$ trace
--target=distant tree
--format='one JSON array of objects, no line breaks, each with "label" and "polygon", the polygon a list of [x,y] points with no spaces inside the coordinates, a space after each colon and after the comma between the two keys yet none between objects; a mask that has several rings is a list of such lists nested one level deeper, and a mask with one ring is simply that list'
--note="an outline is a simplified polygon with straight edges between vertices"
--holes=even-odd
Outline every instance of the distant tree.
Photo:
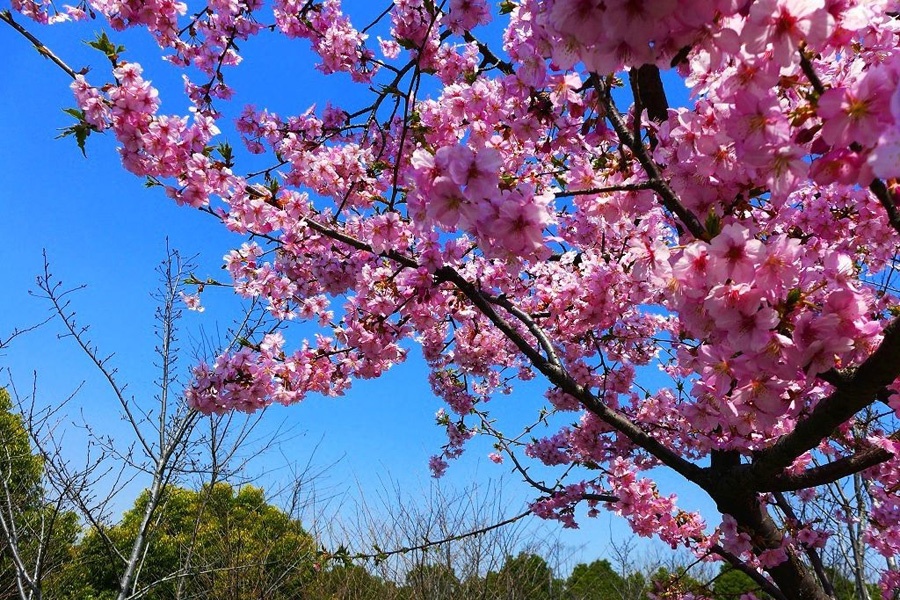
[{"label": "distant tree", "polygon": [[320,570],[311,584],[307,586],[306,593],[301,597],[305,600],[385,600],[399,597],[400,589],[396,584],[384,580],[373,574],[363,566],[355,565],[335,565],[330,568]]},{"label": "distant tree", "polygon": [[454,600],[459,597],[460,589],[460,582],[452,567],[439,563],[426,564],[419,564],[407,573],[403,590],[403,598],[410,600]]},{"label": "distant tree", "polygon": [[[51,582],[54,594],[78,600],[94,597],[127,600],[146,596],[160,589],[172,589],[169,598],[187,598],[187,586],[197,585],[203,566],[195,563],[201,555],[194,551],[202,537],[199,533],[203,520],[196,506],[189,504],[184,513],[194,515],[192,522],[179,523],[180,531],[195,532],[187,542],[171,540],[161,526],[171,520],[185,490],[169,492],[175,485],[208,490],[213,506],[218,482],[233,481],[240,469],[239,447],[244,443],[258,418],[242,419],[230,415],[206,417],[187,406],[180,395],[185,382],[180,379],[178,325],[182,315],[181,287],[192,277],[192,262],[171,249],[159,267],[160,286],[152,296],[157,300],[156,323],[158,376],[155,382],[155,393],[131,394],[113,363],[113,355],[102,352],[90,339],[89,328],[76,319],[71,289],[64,288],[52,274],[47,260],[37,282],[40,296],[52,307],[53,320],[61,326],[62,336],[71,339],[106,384],[128,433],[118,433],[115,438],[101,434],[95,423],[84,422],[88,445],[83,464],[75,465],[71,446],[62,451],[62,432],[50,418],[61,410],[59,405],[41,408],[33,399],[26,418],[30,440],[43,464],[45,478],[60,506],[64,504],[75,509],[87,530],[78,551],[83,561],[68,568]],[[120,504],[121,481],[136,478],[146,482],[146,490],[122,523],[111,527],[114,508]],[[259,324],[252,318],[252,308],[223,344],[236,344]],[[17,576],[24,581],[31,577],[27,565],[17,564]],[[161,513],[163,502],[169,503],[168,521]],[[80,570],[84,563],[92,565],[90,574]],[[275,443],[275,437],[264,442],[267,446]],[[159,540],[161,547],[151,547]]]},{"label": "distant tree", "polygon": [[[317,548],[314,538],[304,530],[301,524],[267,502],[261,489],[249,485],[237,489],[223,482],[196,491],[173,486],[168,490],[157,511],[154,527],[148,537],[147,549],[138,567],[140,581],[150,582],[149,586],[138,588],[138,596],[150,600],[180,598],[199,598],[211,600],[299,599],[314,576]],[[81,597],[92,596],[103,598],[114,597],[119,585],[120,567],[109,559],[98,534],[91,531],[78,548],[76,561],[70,565],[66,584]],[[150,496],[145,491],[118,524],[103,532],[117,547],[129,547],[137,533]]]},{"label": "distant tree", "polygon": [[770,596],[760,591],[758,586],[749,576],[742,572],[725,565],[723,565],[718,576],[715,579],[712,585],[713,595],[713,600],[740,600],[743,594],[752,593],[760,600],[768,600]]},{"label": "distant tree", "polygon": [[41,457],[33,452],[30,435],[25,419],[13,410],[12,400],[6,389],[0,388],[0,600],[39,600],[44,596],[44,581],[70,559],[71,549],[79,530],[76,514],[65,510],[63,499],[50,500],[43,481],[44,465]]},{"label": "distant tree", "polygon": [[554,600],[562,597],[564,584],[556,578],[553,571],[544,558],[537,554],[523,552],[513,557],[509,557],[498,572],[489,572],[485,579],[485,586],[489,593],[488,598],[500,600]]},{"label": "distant tree", "polygon": [[651,575],[649,583],[649,596],[657,600],[680,600],[685,597],[704,598],[708,597],[707,591],[704,585],[684,569],[671,570],[661,566]]},{"label": "distant tree", "polygon": [[[869,598],[877,599],[882,597],[877,585],[871,581],[861,583],[864,587],[864,592],[860,593],[859,583],[856,578],[855,573],[845,573],[838,569],[833,567],[827,567],[826,572],[834,588],[834,597],[838,600],[865,600]],[[899,592],[895,590],[895,595]]]},{"label": "distant tree", "polygon": [[581,563],[575,566],[567,581],[568,598],[572,600],[616,600],[623,597],[623,592],[626,584],[625,579],[615,571],[611,563],[606,559],[593,561],[589,564]]}]

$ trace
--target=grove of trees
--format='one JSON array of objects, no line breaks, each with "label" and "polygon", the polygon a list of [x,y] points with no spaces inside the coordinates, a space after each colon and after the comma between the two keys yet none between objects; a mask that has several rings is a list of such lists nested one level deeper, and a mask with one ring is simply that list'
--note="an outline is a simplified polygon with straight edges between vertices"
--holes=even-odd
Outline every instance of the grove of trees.
[{"label": "grove of trees", "polygon": [[[363,6],[337,0],[271,1],[84,0],[72,6],[45,0],[14,0],[0,18],[72,78],[71,138],[84,150],[99,133],[116,138],[124,168],[179,204],[196,209],[246,239],[223,260],[230,281],[188,278],[194,289],[179,301],[199,310],[203,296],[227,287],[266,306],[266,318],[211,359],[197,361],[185,390],[184,434],[195,418],[300,402],[310,394],[341,396],[356,380],[377,378],[420,346],[434,394],[446,404],[437,417],[448,438],[429,463],[438,478],[477,436],[493,440],[492,460],[514,470],[536,493],[531,512],[570,527],[607,509],[627,519],[634,532],[724,567],[723,581],[781,600],[871,597],[873,582],[888,600],[900,591],[900,440],[900,304],[896,283],[900,218],[900,3],[895,0],[515,0],[394,0],[362,22]],[[318,70],[357,91],[333,96],[323,85],[321,103],[282,114],[266,109],[265,89],[239,90],[260,95],[259,104],[232,108],[242,51],[273,39],[312,48]],[[170,67],[184,74],[185,114],[165,113],[150,73],[115,40],[118,31],[146,28]],[[581,585],[541,574],[540,556],[513,556],[480,583],[528,581],[507,571],[539,573],[529,597],[558,597]],[[542,382],[546,403],[526,426],[509,431],[493,404],[532,379]],[[40,42],[41,27],[53,24],[92,38],[98,65],[71,65]],[[424,564],[396,586],[438,598],[464,585],[450,569]],[[658,597],[697,598],[718,593],[671,570],[643,586]],[[138,528],[148,536],[153,515],[163,515],[166,441],[146,452],[159,471]],[[712,500],[718,513],[702,515],[656,484],[661,471]],[[252,585],[267,586],[266,564],[286,565],[276,548],[266,549]],[[638,585],[635,573],[625,573],[586,587]],[[65,513],[39,500],[30,524]],[[207,491],[238,502],[244,492],[212,486]],[[137,595],[136,573],[124,573],[119,587]],[[221,565],[199,550],[188,564]],[[239,586],[220,573],[205,586]],[[30,484],[11,481],[6,502]],[[139,534],[133,552],[150,552]],[[285,88],[304,73],[285,72]]]}]

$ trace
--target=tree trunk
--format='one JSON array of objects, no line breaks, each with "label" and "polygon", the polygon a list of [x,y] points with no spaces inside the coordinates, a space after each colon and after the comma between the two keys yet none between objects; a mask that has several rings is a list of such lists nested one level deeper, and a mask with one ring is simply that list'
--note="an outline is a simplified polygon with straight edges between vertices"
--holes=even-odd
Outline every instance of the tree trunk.
[{"label": "tree trunk", "polygon": [[[745,532],[750,536],[754,552],[758,554],[768,550],[781,548],[783,537],[758,494],[738,491],[726,495],[721,492],[714,497],[721,512],[732,516],[738,524],[739,530]],[[787,549],[787,560],[778,565],[765,569],[777,586],[788,600],[833,600],[832,596],[826,593],[822,584],[807,565],[793,552]]]}]

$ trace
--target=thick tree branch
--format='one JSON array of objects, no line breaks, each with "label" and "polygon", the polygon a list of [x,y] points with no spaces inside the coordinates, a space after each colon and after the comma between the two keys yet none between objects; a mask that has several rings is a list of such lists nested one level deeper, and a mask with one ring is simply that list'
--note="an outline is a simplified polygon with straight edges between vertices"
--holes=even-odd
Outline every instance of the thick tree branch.
[{"label": "thick tree branch", "polygon": [[[821,558],[815,548],[807,546],[804,550],[826,594],[834,596],[834,588],[826,572]],[[791,505],[782,493],[776,492],[774,496],[777,505],[788,519],[798,524],[800,521]]]},{"label": "thick tree branch", "polygon": [[634,69],[629,73],[629,77],[635,81],[641,105],[647,110],[647,114],[650,120],[659,123],[665,122],[668,118],[668,103],[659,68],[652,64],[645,64],[638,67],[636,75]]},{"label": "thick tree branch", "polygon": [[896,232],[900,233],[900,211],[897,206],[897,200],[896,196],[885,184],[881,179],[875,179],[869,186],[870,191],[873,193],[885,209],[889,222]]},{"label": "thick tree branch", "polygon": [[[799,421],[794,429],[769,448],[758,454],[754,463],[741,474],[739,484],[758,490],[770,487],[771,480],[803,453],[816,447],[839,426],[861,410],[875,401],[878,393],[900,376],[900,316],[888,324],[883,333],[883,340],[875,351],[841,383],[831,395],[823,399],[807,417]],[[729,482],[725,485],[733,485],[739,482]]]},{"label": "thick tree branch", "polygon": [[765,487],[762,491],[782,492],[793,491],[829,484],[891,459],[893,455],[885,449],[878,447],[871,447],[851,455],[820,466],[808,469],[796,475],[779,474],[774,478],[771,485]]},{"label": "thick tree branch", "polygon": [[694,214],[683,205],[678,197],[665,180],[659,167],[653,159],[640,139],[636,139],[629,130],[624,118],[619,112],[611,96],[609,88],[595,73],[588,82],[593,85],[604,108],[606,117],[612,126],[621,142],[630,149],[644,170],[649,180],[649,184],[659,197],[664,207],[676,216],[684,227],[695,237],[700,240],[709,241],[710,237],[704,226]]},{"label": "thick tree branch", "polygon": [[739,557],[727,551],[719,545],[712,545],[711,551],[725,559],[732,567],[748,576],[759,586],[761,590],[770,595],[777,600],[788,600],[775,585],[761,573],[757,570],[751,567]]}]

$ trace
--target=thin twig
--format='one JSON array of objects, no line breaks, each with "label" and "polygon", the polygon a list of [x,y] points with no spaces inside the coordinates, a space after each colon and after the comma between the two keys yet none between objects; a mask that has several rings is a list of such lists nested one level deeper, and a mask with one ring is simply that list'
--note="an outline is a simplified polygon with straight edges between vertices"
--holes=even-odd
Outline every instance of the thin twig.
[{"label": "thin twig", "polygon": [[78,75],[84,74],[85,70],[77,72],[55,54],[36,37],[13,19],[9,10],[0,11],[0,20],[5,22],[30,41],[40,54],[49,59],[73,79],[77,79]]},{"label": "thin twig", "polygon": [[363,553],[351,555],[350,559],[370,560],[374,559],[379,561],[391,556],[410,553],[416,551],[422,551],[436,546],[440,546],[448,543],[478,536],[516,522],[531,514],[533,512],[529,509],[519,514],[496,523],[480,528],[437,540],[427,540],[421,544],[400,547],[392,550],[380,552],[375,554],[367,554]]}]

